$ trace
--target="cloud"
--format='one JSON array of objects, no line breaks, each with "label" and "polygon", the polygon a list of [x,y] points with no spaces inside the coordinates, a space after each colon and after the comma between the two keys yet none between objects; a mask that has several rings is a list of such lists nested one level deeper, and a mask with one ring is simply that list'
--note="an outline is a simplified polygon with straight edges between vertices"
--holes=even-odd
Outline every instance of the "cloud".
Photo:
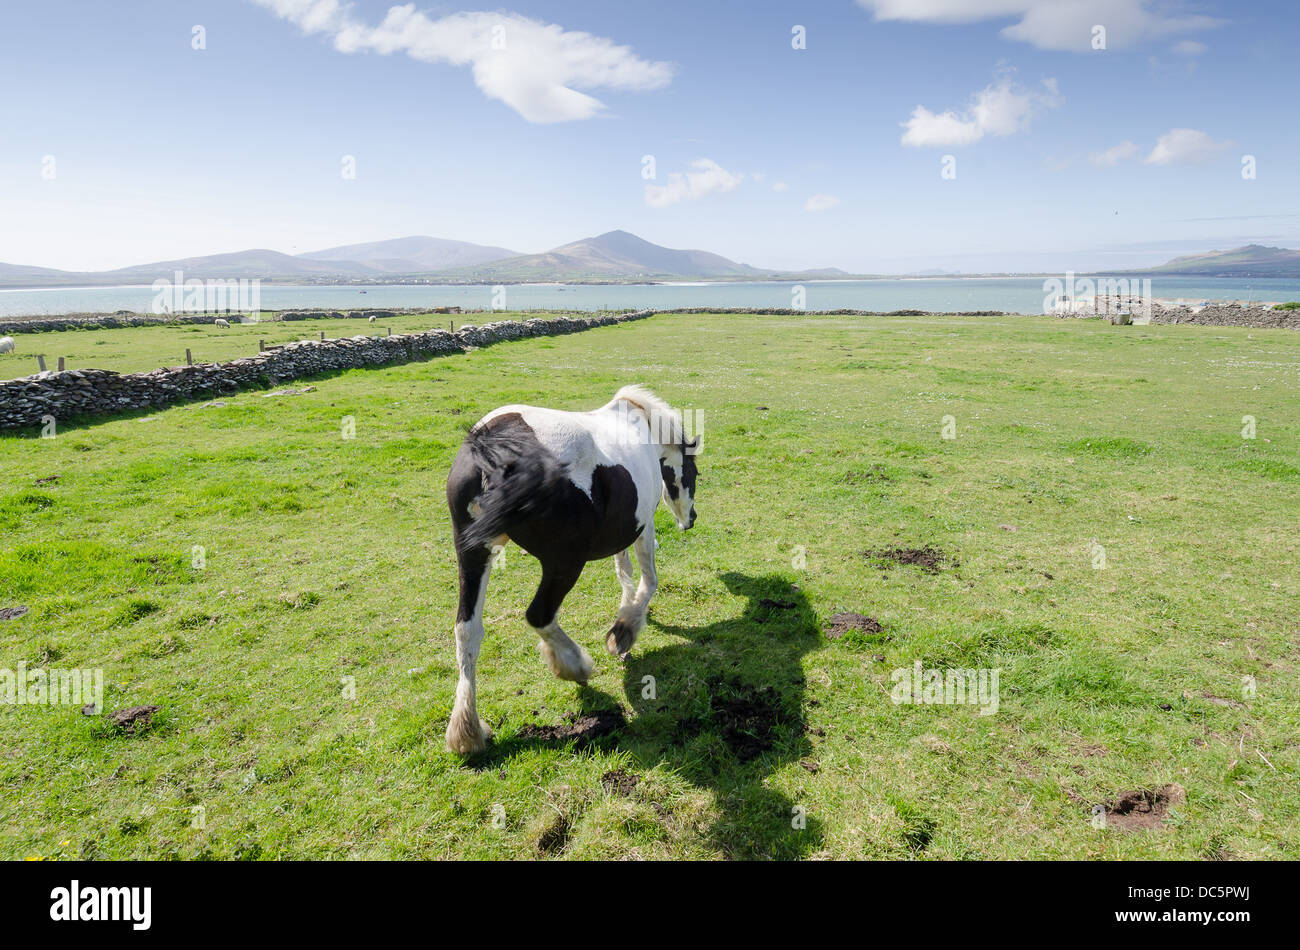
[{"label": "cloud", "polygon": [[710,159],[701,158],[690,163],[690,170],[686,172],[673,172],[668,177],[667,184],[661,186],[647,183],[644,190],[645,203],[652,207],[666,207],[684,200],[697,200],[713,193],[733,191],[742,181],[745,175],[730,173]]},{"label": "cloud", "polygon": [[804,205],[804,210],[808,212],[819,212],[829,210],[836,207],[840,204],[840,199],[832,194],[815,194],[808,198]]},{"label": "cloud", "polygon": [[970,105],[959,114],[952,110],[936,113],[918,105],[903,126],[906,130],[901,139],[902,144],[915,147],[969,146],[987,135],[1006,136],[1026,129],[1035,114],[1044,109],[1058,107],[1062,102],[1054,79],[1044,80],[1042,91],[1027,89],[1013,82],[1009,75],[1004,75],[998,81],[975,94]]},{"label": "cloud", "polygon": [[1208,51],[1208,45],[1202,42],[1193,40],[1183,40],[1175,44],[1171,49],[1174,54],[1185,56],[1195,56],[1200,55]]},{"label": "cloud", "polygon": [[476,85],[488,97],[503,102],[531,123],[551,123],[591,118],[604,110],[603,102],[581,90],[649,91],[664,87],[672,80],[672,65],[639,58],[629,48],[589,33],[572,31],[513,13],[462,12],[436,19],[416,10],[414,4],[390,7],[379,26],[371,26],[352,17],[352,4],[339,0],[253,0],[309,34],[326,34],[342,53],[373,52],[385,55],[400,51],[418,61],[470,67]]},{"label": "cloud", "polygon": [[1164,165],[1203,162],[1213,157],[1215,153],[1232,145],[1230,141],[1217,142],[1205,132],[1193,129],[1175,128],[1160,137],[1152,151],[1144,160],[1148,164]]},{"label": "cloud", "polygon": [[1139,151],[1139,147],[1131,141],[1127,140],[1105,151],[1091,153],[1089,159],[1093,165],[1103,167],[1116,165],[1121,161],[1133,158]]},{"label": "cloud", "polygon": [[786,182],[774,182],[771,189],[775,192],[788,192],[790,187]]},{"label": "cloud", "polygon": [[955,24],[1014,18],[1018,21],[1003,28],[1000,33],[1005,38],[1029,43],[1041,49],[1092,52],[1093,26],[1105,26],[1107,48],[1124,48],[1173,34],[1209,29],[1222,24],[1222,20],[1202,15],[1180,14],[1178,0],[1172,3],[1155,0],[857,0],[858,4],[873,13],[876,20],[947,24]]}]

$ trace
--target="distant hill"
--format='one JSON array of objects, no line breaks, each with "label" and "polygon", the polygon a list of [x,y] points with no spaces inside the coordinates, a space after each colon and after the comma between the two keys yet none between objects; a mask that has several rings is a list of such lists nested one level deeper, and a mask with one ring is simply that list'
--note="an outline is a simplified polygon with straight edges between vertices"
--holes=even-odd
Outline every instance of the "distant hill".
[{"label": "distant hill", "polygon": [[320,262],[331,262],[341,267],[352,267],[359,265],[370,270],[393,274],[414,275],[455,268],[467,267],[520,256],[519,252],[503,248],[424,236],[414,236],[375,242],[349,245],[296,255],[301,260]]},{"label": "distant hill", "polygon": [[676,276],[703,277],[761,275],[765,272],[708,252],[693,250],[675,250],[655,245],[625,231],[615,230],[560,246],[544,253],[518,256],[477,267],[456,269],[456,273],[477,279],[497,278],[553,280],[599,278],[646,278]]},{"label": "distant hill", "polygon": [[692,279],[754,279],[840,277],[851,276],[836,268],[789,272],[757,268],[702,250],[679,250],[656,245],[625,231],[617,230],[566,244],[540,254],[519,254],[506,248],[421,236],[342,246],[292,256],[266,248],[148,263],[106,271],[76,272],[0,263],[0,286],[21,287],[147,283],[182,272],[185,279],[222,279],[303,280],[315,283],[380,282],[411,279],[441,283],[503,281],[622,281]]},{"label": "distant hill", "polygon": [[66,275],[70,276],[68,272],[47,268],[32,266],[0,263],[0,281],[12,279],[22,279],[60,278]]},{"label": "distant hill", "polygon": [[560,246],[544,253],[518,256],[471,268],[460,268],[446,273],[477,280],[496,279],[572,280],[595,279],[656,279],[688,277],[762,277],[776,273],[732,261],[719,255],[699,250],[676,250],[653,244],[625,231],[616,230]]},{"label": "distant hill", "polygon": [[171,278],[175,271],[182,271],[186,279],[195,278],[206,279],[267,278],[272,277],[375,276],[383,272],[376,269],[353,263],[344,264],[309,260],[266,249],[251,250],[151,263],[95,273],[94,277],[113,280],[150,282],[159,278]]},{"label": "distant hill", "polygon": [[1212,251],[1202,254],[1177,257],[1165,264],[1133,273],[1170,274],[1221,277],[1275,277],[1300,278],[1300,251],[1276,247],[1253,244],[1226,251]]}]

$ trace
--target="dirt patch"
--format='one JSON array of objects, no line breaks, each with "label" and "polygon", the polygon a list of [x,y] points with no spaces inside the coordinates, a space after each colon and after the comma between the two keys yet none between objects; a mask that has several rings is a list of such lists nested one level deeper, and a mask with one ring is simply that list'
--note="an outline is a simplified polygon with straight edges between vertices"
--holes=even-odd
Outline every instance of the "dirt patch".
[{"label": "dirt patch", "polygon": [[288,388],[261,394],[262,398],[266,398],[304,394],[317,391],[314,386],[309,386],[300,389]]},{"label": "dirt patch", "polygon": [[566,715],[562,724],[541,726],[529,724],[520,729],[518,737],[528,739],[536,739],[548,742],[562,742],[573,741],[580,747],[596,739],[618,731],[626,725],[626,720],[621,710],[614,709],[588,714],[571,713]]},{"label": "dirt patch", "polygon": [[831,615],[826,633],[827,638],[834,640],[839,639],[853,631],[858,631],[869,634],[880,634],[883,630],[882,625],[874,618],[856,612],[841,612]]},{"label": "dirt patch", "polygon": [[601,783],[606,791],[624,797],[630,796],[640,780],[639,776],[621,769],[616,769],[606,772],[601,778]]},{"label": "dirt patch", "polygon": [[[931,546],[920,548],[904,548],[900,547],[866,551],[863,556],[874,561],[917,566],[927,573],[937,574],[946,561],[954,567],[958,564],[940,550]],[[881,563],[881,569],[887,569],[888,563]]]},{"label": "dirt patch", "polygon": [[109,713],[106,718],[111,724],[121,729],[128,734],[134,734],[146,731],[151,726],[154,713],[158,711],[160,707],[155,705],[147,705],[128,708]]},{"label": "dirt patch", "polygon": [[735,688],[735,695],[714,701],[711,718],[726,744],[741,762],[752,760],[771,748],[775,741],[775,730],[782,717],[780,705],[770,686]]},{"label": "dirt patch", "polygon": [[1139,790],[1124,792],[1113,801],[1104,804],[1107,825],[1127,831],[1144,830],[1162,827],[1170,807],[1185,802],[1186,794],[1182,786],[1174,783],[1155,790]]},{"label": "dirt patch", "polygon": [[537,842],[538,851],[542,854],[547,855],[555,854],[564,850],[568,843],[571,826],[570,819],[564,815],[557,815],[555,819],[540,835]]},{"label": "dirt patch", "polygon": [[54,483],[60,480],[61,475],[53,475],[36,479],[33,485],[40,486]]},{"label": "dirt patch", "polygon": [[1207,692],[1202,692],[1201,696],[1208,702],[1215,705],[1233,708],[1243,708],[1244,704],[1238,701],[1213,695]]},{"label": "dirt patch", "polygon": [[866,471],[852,470],[845,473],[844,481],[851,484],[857,482],[889,482],[893,480],[883,465],[876,464]]},{"label": "dirt patch", "polygon": [[11,620],[16,619],[26,614],[29,609],[25,606],[0,608],[0,621]]}]

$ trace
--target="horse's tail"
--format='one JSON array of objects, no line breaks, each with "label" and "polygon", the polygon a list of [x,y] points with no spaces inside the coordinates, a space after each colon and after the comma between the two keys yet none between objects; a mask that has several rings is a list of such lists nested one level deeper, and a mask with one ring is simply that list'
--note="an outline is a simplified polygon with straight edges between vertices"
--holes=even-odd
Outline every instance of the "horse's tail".
[{"label": "horse's tail", "polygon": [[567,473],[564,465],[533,438],[526,438],[509,426],[490,428],[477,426],[467,435],[466,443],[483,479],[483,492],[476,498],[480,514],[464,528],[457,541],[458,550],[465,551],[488,546],[494,539],[508,532],[510,525],[544,508],[561,493]]}]

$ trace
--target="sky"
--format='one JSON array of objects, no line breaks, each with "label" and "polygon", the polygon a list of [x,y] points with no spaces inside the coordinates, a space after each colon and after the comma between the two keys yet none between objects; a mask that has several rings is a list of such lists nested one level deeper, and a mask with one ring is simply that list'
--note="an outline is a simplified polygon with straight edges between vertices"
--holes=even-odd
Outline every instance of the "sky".
[{"label": "sky", "polygon": [[6,0],[0,31],[0,261],[88,271],[256,247],[296,253],[421,233],[533,252],[618,228],[670,247],[704,249],[762,268],[838,267],[853,273],[1066,271],[1145,266],[1182,254],[1256,243],[1300,248],[1300,123],[1295,122],[1300,3],[1199,0],[656,0],[652,3],[508,0],[505,7],[320,0]]}]

